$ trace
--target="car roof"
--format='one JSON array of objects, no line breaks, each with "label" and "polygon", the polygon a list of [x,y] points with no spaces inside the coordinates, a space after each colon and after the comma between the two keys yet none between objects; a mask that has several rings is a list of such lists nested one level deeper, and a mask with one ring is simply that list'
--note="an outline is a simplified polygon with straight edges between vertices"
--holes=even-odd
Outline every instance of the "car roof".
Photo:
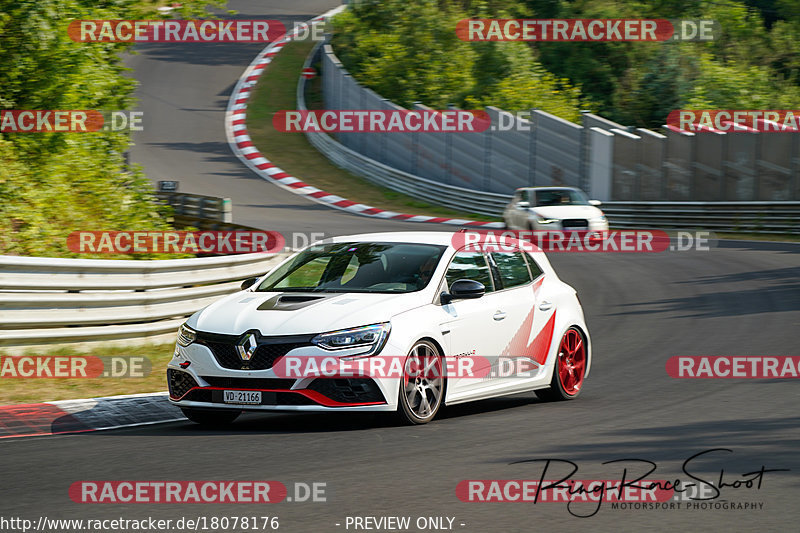
[{"label": "car roof", "polygon": [[[453,251],[457,249],[453,244],[453,237],[457,231],[405,231],[403,232],[388,232],[370,233],[332,237],[319,242],[317,244],[348,242],[387,242],[410,243],[429,244],[446,246]],[[539,264],[548,274],[557,276],[543,251],[538,249],[526,251],[534,256]],[[515,238],[508,239],[516,242]]]},{"label": "car roof", "polygon": [[[333,237],[320,242],[323,243],[362,242],[386,242],[409,243],[441,245],[447,246],[451,249],[456,250],[453,241],[453,236],[458,232],[432,231],[417,231],[415,232],[387,232],[360,234]],[[495,230],[491,232],[497,235],[504,234],[507,230]],[[513,241],[518,241],[514,237],[508,235],[503,237]],[[482,233],[482,231],[476,230],[471,230]],[[464,231],[471,231],[468,228]],[[534,253],[541,253],[540,250]],[[463,248],[460,244],[459,249]]]},{"label": "car roof", "polygon": [[524,187],[516,189],[517,191],[526,190],[581,190],[577,187],[565,186],[543,186],[541,187]]},{"label": "car roof", "polygon": [[414,231],[410,232],[384,232],[339,236],[328,239],[322,242],[396,242],[425,244],[446,245],[451,245],[453,237],[455,232],[433,231]]}]

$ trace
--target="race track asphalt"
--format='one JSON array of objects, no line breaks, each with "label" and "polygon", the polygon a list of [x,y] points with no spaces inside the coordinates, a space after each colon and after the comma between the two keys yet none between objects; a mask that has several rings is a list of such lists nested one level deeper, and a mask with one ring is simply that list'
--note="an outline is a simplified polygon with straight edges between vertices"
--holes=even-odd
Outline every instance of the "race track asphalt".
[{"label": "race track asphalt", "polygon": [[[188,422],[87,434],[0,441],[0,508],[3,516],[66,518],[172,518],[206,516],[279,515],[281,532],[345,532],[346,516],[450,516],[457,531],[780,531],[795,530],[800,519],[800,423],[797,380],[677,380],[666,375],[665,362],[674,355],[799,355],[796,338],[800,327],[800,245],[724,241],[713,250],[648,254],[549,254],[556,269],[581,295],[594,345],[594,367],[579,400],[561,403],[541,403],[530,393],[447,408],[435,422],[421,427],[400,427],[384,417],[304,414],[246,415],[228,431],[204,430]],[[191,48],[145,48],[131,63],[143,85],[139,93],[144,111],[155,117],[132,154],[153,179],[181,179],[182,190],[233,197],[238,222],[249,224],[266,221],[281,231],[311,231],[321,224],[333,232],[424,229],[425,225],[376,221],[337,212],[296,197],[250,174],[229,152],[222,128],[226,94],[259,47]],[[562,503],[461,503],[455,496],[455,486],[464,479],[539,479],[541,463],[509,464],[528,459],[565,459],[579,464],[576,479],[620,479],[623,465],[602,463],[618,459],[647,459],[658,464],[650,479],[689,479],[680,469],[687,458],[710,448],[731,449],[691,462],[690,470],[699,478],[732,481],[761,468],[791,470],[765,473],[760,488],[725,488],[712,509],[692,508],[621,510],[606,502],[593,517],[578,518],[569,513],[590,514],[592,505],[568,508]],[[71,502],[66,491],[78,480],[204,480],[247,479],[327,483],[327,503],[285,502],[273,505],[82,505]],[[327,2],[235,2],[233,8],[265,18],[306,19],[332,6]],[[755,510],[713,509],[724,502],[764,504]],[[642,467],[628,462],[632,474]]]},{"label": "race track asphalt", "polygon": [[[141,84],[136,94],[143,117],[143,131],[134,134],[135,145],[130,152],[130,162],[141,164],[151,180],[179,180],[181,192],[232,198],[234,223],[275,231],[307,233],[324,232],[327,236],[382,231],[441,229],[440,225],[394,222],[354,215],[305,199],[266,181],[249,170],[231,152],[224,131],[225,110],[233,87],[250,62],[264,46],[260,44],[216,44],[171,43],[141,45],[138,54],[126,60]],[[317,0],[277,1],[232,1],[228,7],[237,11],[236,18],[280,20],[289,29],[295,21],[305,21],[336,6],[338,2]],[[259,146],[268,156],[269,148]]]}]

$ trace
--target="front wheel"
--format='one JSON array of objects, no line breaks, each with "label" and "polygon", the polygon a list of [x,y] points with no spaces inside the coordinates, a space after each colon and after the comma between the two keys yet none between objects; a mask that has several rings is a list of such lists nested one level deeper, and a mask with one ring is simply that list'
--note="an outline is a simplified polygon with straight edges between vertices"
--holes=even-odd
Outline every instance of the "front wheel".
[{"label": "front wheel", "polygon": [[440,408],[444,395],[445,383],[443,373],[443,360],[435,345],[428,341],[421,340],[416,343],[407,356],[404,368],[404,374],[400,384],[398,404],[398,414],[402,422],[409,424],[424,424],[432,420]]},{"label": "front wheel", "polygon": [[222,427],[231,423],[239,417],[242,411],[232,410],[208,410],[192,408],[182,408],[181,409],[184,415],[191,421],[204,426],[213,427]]},{"label": "front wheel", "polygon": [[583,335],[579,329],[573,326],[566,331],[560,343],[551,381],[549,388],[536,390],[536,395],[541,399],[547,401],[558,401],[574,399],[580,394],[584,378],[587,360],[586,343]]}]

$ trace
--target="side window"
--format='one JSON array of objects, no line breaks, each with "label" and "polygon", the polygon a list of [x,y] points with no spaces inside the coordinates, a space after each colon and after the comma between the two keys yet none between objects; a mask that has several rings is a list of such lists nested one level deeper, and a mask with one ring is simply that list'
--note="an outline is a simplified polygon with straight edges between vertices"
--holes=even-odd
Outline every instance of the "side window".
[{"label": "side window", "polygon": [[526,257],[531,274],[531,275],[534,280],[542,274],[543,272],[539,266],[530,254],[526,254]]},{"label": "side window", "polygon": [[489,266],[481,252],[458,252],[454,257],[451,262],[446,273],[446,280],[448,289],[453,282],[459,279],[468,279],[480,282],[485,286],[487,292],[491,292],[493,288]]},{"label": "side window", "polygon": [[492,253],[491,256],[497,268],[501,283],[503,288],[509,288],[527,284],[531,281],[527,265],[521,252],[504,252],[502,253]]}]

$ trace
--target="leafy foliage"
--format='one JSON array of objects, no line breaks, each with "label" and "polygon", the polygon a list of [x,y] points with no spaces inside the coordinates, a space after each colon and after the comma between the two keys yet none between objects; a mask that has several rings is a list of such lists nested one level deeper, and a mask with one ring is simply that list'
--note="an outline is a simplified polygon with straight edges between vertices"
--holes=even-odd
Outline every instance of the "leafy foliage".
[{"label": "leafy foliage", "polygon": [[[493,105],[512,110],[536,107],[576,122],[580,109],[589,109],[613,120],[642,127],[660,127],[671,110],[683,108],[797,108],[800,103],[800,0],[496,0],[392,0],[384,2],[362,1],[335,20],[334,48],[346,67],[359,82],[405,107],[417,100],[435,107],[453,103],[466,107]],[[469,17],[492,18],[620,18],[715,19],[723,32],[712,42],[603,42],[463,43],[454,36],[456,21]]]},{"label": "leafy foliage", "polygon": [[514,2],[499,2],[492,15],[488,4],[481,2],[449,2],[430,0],[389,0],[384,2],[360,2],[335,18],[334,48],[345,67],[359,82],[398,104],[408,107],[417,101],[434,108],[442,108],[451,103],[466,109],[496,104],[512,111],[534,107],[575,120],[580,116],[581,101],[578,92],[565,80],[548,73],[535,59],[530,48],[523,43],[509,42],[472,43],[461,41],[453,31],[459,20],[473,16],[513,16]]},{"label": "leafy foliage", "polygon": [[[56,132],[0,134],[0,254],[71,256],[66,249],[66,236],[74,230],[168,230],[169,209],[156,203],[151,185],[139,170],[126,164],[124,154],[131,142],[127,132],[72,133]],[[70,40],[66,31],[70,21],[76,19],[137,19],[157,17],[157,2],[128,0],[0,0],[0,109],[83,110],[120,110],[132,108],[135,81],[126,75],[119,56],[129,45],[117,43],[77,43]],[[178,15],[199,16],[210,5],[221,4],[215,1],[183,2]]]}]

